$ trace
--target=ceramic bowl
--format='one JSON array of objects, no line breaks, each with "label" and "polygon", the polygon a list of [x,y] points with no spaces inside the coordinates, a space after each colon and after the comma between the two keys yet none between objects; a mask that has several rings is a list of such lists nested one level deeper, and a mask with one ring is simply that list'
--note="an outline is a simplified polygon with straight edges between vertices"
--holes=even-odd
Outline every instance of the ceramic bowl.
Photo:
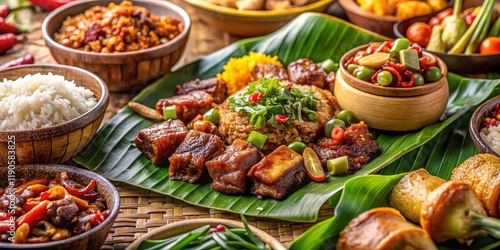
[{"label": "ceramic bowl", "polygon": [[[483,55],[477,54],[466,55],[464,54],[451,54],[439,52],[431,52],[443,60],[446,64],[450,72],[463,73],[480,73],[496,71],[496,72],[500,72],[498,66],[500,63],[500,54]],[[410,26],[412,24],[416,22],[428,22],[434,15],[426,15],[424,16],[414,17],[407,19],[401,20],[395,23],[393,29],[394,33],[396,37],[406,37],[406,31]]]},{"label": "ceramic bowl", "polygon": [[469,132],[472,140],[475,145],[481,153],[488,153],[493,154],[500,157],[500,153],[496,151],[483,140],[480,135],[482,121],[489,113],[495,109],[496,105],[500,104],[500,96],[496,96],[488,100],[479,106],[474,112],[471,118],[469,125]]},{"label": "ceramic bowl", "polygon": [[227,32],[231,34],[243,37],[251,37],[265,35],[277,30],[283,26],[295,17],[304,12],[312,12],[316,11],[320,12],[326,9],[327,6],[333,2],[333,0],[319,0],[316,2],[303,6],[282,11],[262,10],[255,11],[249,10],[239,11],[238,9],[220,6],[208,2],[204,0],[185,0],[190,4],[195,7],[201,19],[202,19],[209,24],[219,29]]},{"label": "ceramic bowl", "polygon": [[[110,211],[110,215],[102,223],[86,232],[63,240],[44,243],[39,243],[13,244],[9,242],[0,242],[0,249],[17,249],[58,250],[77,250],[100,249],[107,237],[119,213],[120,201],[119,194],[113,184],[103,177],[95,173],[88,170],[70,166],[53,164],[42,165],[38,164],[35,165],[17,165],[12,169],[15,173],[15,179],[28,177],[32,178],[51,177],[57,177],[60,172],[66,171],[70,179],[82,184],[88,183],[92,180],[96,180],[96,186],[97,190],[106,200],[107,207]],[[0,168],[0,175],[6,177],[1,179],[0,184],[3,188],[8,185],[9,168],[5,167]]]},{"label": "ceramic bowl", "polygon": [[94,74],[82,69],[70,66],[53,64],[51,65],[36,65],[31,65],[21,66],[0,71],[1,77],[13,80],[26,75],[39,73],[46,74],[51,73],[57,75],[62,75],[67,81],[74,81],[77,86],[82,86],[92,91],[98,101],[94,107],[82,115],[69,121],[45,128],[17,131],[0,131],[0,166],[6,166],[8,162],[9,146],[14,148],[17,164],[44,163],[62,163],[67,161],[81,151],[90,141],[94,136],[102,121],[109,102],[110,97],[108,89],[105,83],[99,77]]},{"label": "ceramic bowl", "polygon": [[443,61],[428,52],[424,54],[437,61],[437,66],[441,69],[443,76],[438,81],[410,88],[388,87],[378,86],[368,82],[361,80],[350,74],[344,65],[346,61],[358,51],[367,49],[367,45],[363,45],[355,48],[344,54],[339,63],[340,67],[337,73],[334,89],[334,94],[341,108],[351,110],[359,120],[363,120],[369,127],[382,130],[393,131],[412,131],[437,122],[443,113],[447,103],[449,95],[447,77],[447,68]]},{"label": "ceramic bowl", "polygon": [[110,91],[128,91],[135,88],[139,89],[144,87],[148,83],[162,75],[170,72],[172,68],[180,58],[184,50],[188,37],[190,31],[191,23],[189,16],[183,9],[167,1],[141,0],[134,0],[133,4],[139,6],[144,6],[153,14],[160,16],[167,16],[181,20],[185,27],[181,34],[170,41],[164,44],[146,49],[128,52],[110,53],[106,54],[93,52],[87,52],[76,49],[70,48],[58,43],[53,38],[54,34],[61,26],[63,22],[67,17],[79,14],[95,5],[106,6],[112,2],[122,2],[117,0],[85,0],[83,1],[75,1],[51,12],[44,20],[42,27],[42,35],[54,58],[58,63],[71,65],[86,69],[98,75],[105,81],[108,86]]},{"label": "ceramic bowl", "polygon": [[[157,228],[145,234],[139,238],[126,248],[126,250],[137,250],[140,244],[145,240],[153,240],[164,239],[184,233],[191,231],[202,226],[209,225],[212,227],[215,227],[220,224],[224,224],[230,226],[244,228],[243,223],[238,221],[223,219],[204,218],[200,219],[195,219],[180,221]],[[253,226],[249,225],[250,228],[254,234],[258,237],[272,250],[285,250],[286,248],[276,239],[267,233]]]}]

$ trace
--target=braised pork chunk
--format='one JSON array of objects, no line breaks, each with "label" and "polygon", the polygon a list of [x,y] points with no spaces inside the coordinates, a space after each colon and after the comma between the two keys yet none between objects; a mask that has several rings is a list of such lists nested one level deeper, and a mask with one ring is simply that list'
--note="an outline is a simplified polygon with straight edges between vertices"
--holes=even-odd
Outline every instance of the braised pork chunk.
[{"label": "braised pork chunk", "polygon": [[276,78],[280,80],[281,81],[288,80],[288,75],[286,70],[284,67],[280,66],[270,63],[260,63],[262,64],[257,64],[253,69],[251,73],[252,79],[254,81],[256,81],[262,78]]},{"label": "braised pork chunk", "polygon": [[260,161],[261,158],[257,147],[246,141],[237,138],[224,152],[224,153],[211,160],[206,162],[206,166],[209,173],[213,180],[211,187],[213,189],[228,194],[243,194],[247,189],[247,174],[251,167]]},{"label": "braised pork chunk", "polygon": [[225,82],[221,79],[215,77],[211,78],[202,80],[198,79],[176,86],[176,95],[182,95],[187,94],[190,92],[200,90],[198,91],[203,91],[209,94],[213,97],[213,102],[219,104],[225,100],[227,96],[227,87]]},{"label": "braised pork chunk", "polygon": [[175,105],[177,118],[181,120],[185,123],[189,122],[199,114],[202,114],[208,110],[212,107],[213,99],[211,95],[203,91],[194,91],[184,95],[178,95],[158,100],[154,108],[163,115],[163,108]]}]

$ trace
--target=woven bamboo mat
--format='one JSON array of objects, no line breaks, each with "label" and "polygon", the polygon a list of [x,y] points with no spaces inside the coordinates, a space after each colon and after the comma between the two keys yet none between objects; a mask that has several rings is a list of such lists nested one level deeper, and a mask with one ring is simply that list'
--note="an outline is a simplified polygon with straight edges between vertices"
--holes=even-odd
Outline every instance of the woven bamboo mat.
[{"label": "woven bamboo mat", "polygon": [[[161,194],[155,192],[119,182],[112,183],[117,187],[121,199],[120,212],[106,241],[101,249],[124,249],[133,241],[151,230],[164,225],[178,221],[200,218],[216,218],[240,220],[238,214],[191,205],[177,199]],[[263,218],[247,216],[248,223],[257,227],[271,235],[288,247],[291,242],[315,223],[302,223]],[[333,216],[334,212],[327,204],[320,211],[318,222]]]}]

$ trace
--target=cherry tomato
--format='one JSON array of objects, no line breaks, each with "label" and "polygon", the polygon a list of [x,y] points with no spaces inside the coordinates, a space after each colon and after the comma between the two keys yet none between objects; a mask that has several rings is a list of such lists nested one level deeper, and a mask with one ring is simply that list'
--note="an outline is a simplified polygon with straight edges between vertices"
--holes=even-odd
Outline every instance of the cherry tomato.
[{"label": "cherry tomato", "polygon": [[261,92],[257,92],[252,94],[248,97],[248,101],[250,104],[257,103],[263,98],[263,93]]},{"label": "cherry tomato", "polygon": [[426,47],[429,41],[431,33],[431,28],[427,23],[423,22],[416,22],[409,26],[406,32],[406,37],[412,42],[416,43],[422,47]]},{"label": "cherry tomato", "polygon": [[277,122],[281,124],[282,124],[286,123],[289,119],[289,117],[285,115],[281,114],[276,114],[278,115],[274,115],[276,116],[274,117],[276,121]]},{"label": "cherry tomato", "polygon": [[482,41],[480,47],[480,54],[493,54],[500,53],[500,37],[488,37]]}]

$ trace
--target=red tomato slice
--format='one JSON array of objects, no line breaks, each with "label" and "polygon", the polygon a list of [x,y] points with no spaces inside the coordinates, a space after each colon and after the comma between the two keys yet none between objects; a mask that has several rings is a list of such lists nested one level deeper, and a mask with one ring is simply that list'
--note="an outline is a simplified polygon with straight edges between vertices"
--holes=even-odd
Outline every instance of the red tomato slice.
[{"label": "red tomato slice", "polygon": [[326,178],[325,172],[317,155],[312,148],[308,147],[307,146],[304,150],[303,154],[304,160],[304,165],[307,173],[310,178],[316,182],[323,182]]}]

